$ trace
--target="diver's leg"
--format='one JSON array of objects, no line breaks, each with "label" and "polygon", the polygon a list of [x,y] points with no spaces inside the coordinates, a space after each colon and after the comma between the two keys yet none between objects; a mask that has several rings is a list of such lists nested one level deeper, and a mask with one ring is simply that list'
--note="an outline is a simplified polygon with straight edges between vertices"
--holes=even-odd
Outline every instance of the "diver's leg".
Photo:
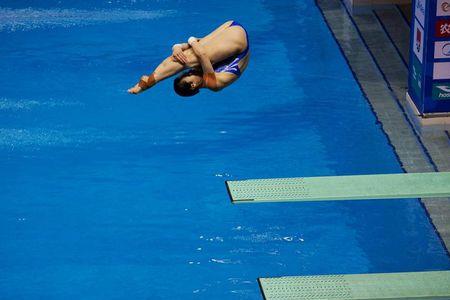
[{"label": "diver's leg", "polygon": [[212,39],[219,34],[224,30],[228,28],[232,23],[234,21],[228,21],[226,22],[217,28],[206,36],[200,39],[200,41],[206,42]]},{"label": "diver's leg", "polygon": [[[247,46],[247,40],[245,32],[242,27],[238,26],[233,26],[225,29],[212,39],[206,42],[200,40],[199,42],[204,48],[208,56],[213,64],[219,62],[236,55],[245,50]],[[185,51],[192,50],[189,49]]]},{"label": "diver's leg", "polygon": [[186,66],[174,60],[172,56],[170,56],[164,60],[153,72],[153,73],[148,76],[146,75],[142,76],[140,81],[133,87],[127,91],[132,94],[137,94],[153,86],[157,83],[182,71]]}]

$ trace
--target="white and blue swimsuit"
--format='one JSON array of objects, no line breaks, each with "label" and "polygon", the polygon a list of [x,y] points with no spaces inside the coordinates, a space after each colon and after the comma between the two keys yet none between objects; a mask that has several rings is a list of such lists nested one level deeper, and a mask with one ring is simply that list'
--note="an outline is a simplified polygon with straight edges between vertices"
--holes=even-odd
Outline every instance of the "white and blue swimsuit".
[{"label": "white and blue swimsuit", "polygon": [[215,64],[214,65],[214,71],[218,73],[225,72],[231,73],[236,75],[239,76],[241,75],[241,71],[238,65],[241,60],[246,56],[249,50],[249,45],[248,34],[244,27],[242,25],[235,21],[234,21],[230,24],[230,28],[232,26],[239,26],[244,29],[244,30],[246,34],[247,46],[245,50],[237,55],[238,56],[233,56]]}]

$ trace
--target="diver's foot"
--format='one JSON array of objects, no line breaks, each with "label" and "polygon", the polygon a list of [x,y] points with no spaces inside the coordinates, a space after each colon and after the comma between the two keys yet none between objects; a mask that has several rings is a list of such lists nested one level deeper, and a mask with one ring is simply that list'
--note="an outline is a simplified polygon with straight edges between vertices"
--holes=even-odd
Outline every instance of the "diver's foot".
[{"label": "diver's foot", "polygon": [[147,89],[150,85],[148,82],[149,80],[149,76],[144,76],[146,75],[142,76],[139,83],[138,83],[133,87],[129,89],[128,88],[128,93],[133,94],[138,94]]},{"label": "diver's foot", "polygon": [[128,88],[128,93],[133,94],[137,94],[141,92],[142,92],[142,88],[138,85],[140,84],[136,84],[135,86],[129,89]]}]

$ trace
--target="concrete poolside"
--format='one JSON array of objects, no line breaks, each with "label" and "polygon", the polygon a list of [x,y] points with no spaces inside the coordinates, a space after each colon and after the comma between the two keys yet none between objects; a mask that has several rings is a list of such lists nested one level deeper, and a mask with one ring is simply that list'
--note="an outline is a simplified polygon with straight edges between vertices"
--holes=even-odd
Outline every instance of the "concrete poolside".
[{"label": "concrete poolside", "polygon": [[[352,15],[340,0],[316,0],[317,4],[322,13],[324,18],[341,49],[353,73],[397,155],[402,167],[405,172],[441,172],[450,171],[450,135],[447,128],[434,127],[430,129],[419,127],[413,117],[408,112],[409,107],[406,96],[408,77],[408,55],[409,39],[408,8],[391,5],[376,6],[366,9],[361,13]],[[446,249],[450,251],[450,198],[429,199],[423,198],[421,201]]]}]

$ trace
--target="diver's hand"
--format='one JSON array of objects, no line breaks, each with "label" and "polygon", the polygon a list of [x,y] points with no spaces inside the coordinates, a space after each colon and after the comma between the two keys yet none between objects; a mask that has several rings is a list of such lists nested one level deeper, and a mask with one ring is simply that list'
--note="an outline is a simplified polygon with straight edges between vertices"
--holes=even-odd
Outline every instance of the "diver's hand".
[{"label": "diver's hand", "polygon": [[173,60],[180,63],[184,65],[187,64],[188,61],[186,56],[183,52],[181,45],[174,45],[172,49],[173,51],[172,56]]}]

